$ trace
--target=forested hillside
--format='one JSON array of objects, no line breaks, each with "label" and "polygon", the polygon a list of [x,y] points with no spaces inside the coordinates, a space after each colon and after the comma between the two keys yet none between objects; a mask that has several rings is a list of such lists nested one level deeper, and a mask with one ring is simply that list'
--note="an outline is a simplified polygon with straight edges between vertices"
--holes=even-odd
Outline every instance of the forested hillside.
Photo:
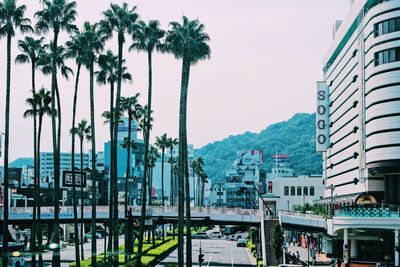
[{"label": "forested hillside", "polygon": [[211,143],[195,151],[195,156],[200,156],[204,158],[206,171],[211,180],[221,180],[225,175],[225,170],[231,167],[236,155],[236,150],[247,149],[263,150],[265,159],[265,169],[269,172],[272,165],[272,156],[277,148],[278,153],[288,154],[290,158],[291,167],[295,170],[295,174],[318,174],[322,173],[322,156],[315,151],[315,114],[298,113],[287,121],[280,122],[269,126],[259,133],[252,133],[248,132],[238,135],[230,136],[222,140]]}]

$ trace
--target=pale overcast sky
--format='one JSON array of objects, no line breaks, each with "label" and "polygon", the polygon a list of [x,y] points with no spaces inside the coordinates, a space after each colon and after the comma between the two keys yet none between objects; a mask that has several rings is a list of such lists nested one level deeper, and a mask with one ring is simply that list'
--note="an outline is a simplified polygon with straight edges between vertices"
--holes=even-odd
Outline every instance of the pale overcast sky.
[{"label": "pale overcast sky", "polygon": [[[212,56],[210,60],[199,63],[191,69],[188,106],[188,141],[198,148],[210,142],[223,139],[227,136],[247,131],[258,132],[270,124],[288,119],[297,112],[315,112],[315,82],[322,77],[321,65],[322,59],[332,40],[332,26],[335,20],[343,18],[349,8],[346,0],[234,0],[201,0],[139,0],[141,1],[126,1],[131,5],[136,4],[142,20],[158,19],[166,30],[170,21],[180,21],[183,14],[191,18],[197,18],[204,24],[211,39]],[[152,136],[158,136],[165,132],[176,137],[178,133],[178,111],[181,63],[174,59],[173,55],[155,55],[153,60],[154,106],[155,123]],[[25,156],[32,156],[32,119],[23,119],[22,114],[26,108],[25,99],[30,95],[30,65],[13,65],[12,73],[11,98],[10,160]],[[146,54],[128,53],[126,49],[125,54],[129,70],[134,78],[134,82],[123,86],[123,95],[131,95],[140,91],[142,104],[146,101],[147,75]],[[59,76],[59,81],[62,98],[62,151],[70,151],[70,138],[67,132],[71,125],[74,77],[68,82]],[[100,116],[103,111],[108,109],[109,86],[95,87],[97,150],[103,150],[103,144],[108,138],[108,131]],[[78,8],[77,24],[80,28],[85,20],[96,22],[102,18],[102,12],[109,7],[110,0],[77,0]],[[4,38],[0,42],[0,88],[0,129],[4,132],[4,118],[6,42]],[[80,86],[78,109],[78,120],[85,118],[89,119],[89,88],[87,71],[83,70]],[[50,119],[46,118],[44,122],[42,151],[51,151],[51,136]],[[27,4],[27,14],[35,24],[33,15],[40,7],[39,0],[19,0],[18,4]],[[50,87],[50,78],[37,74],[37,87]],[[16,45],[21,35],[13,39],[13,59],[19,52]],[[107,47],[117,53],[117,44],[115,40],[107,43]],[[60,40],[64,42],[68,37],[64,32]],[[126,48],[131,42],[131,38],[127,37]],[[75,70],[74,62],[70,60],[69,65]],[[123,1],[112,1],[119,4]]]}]

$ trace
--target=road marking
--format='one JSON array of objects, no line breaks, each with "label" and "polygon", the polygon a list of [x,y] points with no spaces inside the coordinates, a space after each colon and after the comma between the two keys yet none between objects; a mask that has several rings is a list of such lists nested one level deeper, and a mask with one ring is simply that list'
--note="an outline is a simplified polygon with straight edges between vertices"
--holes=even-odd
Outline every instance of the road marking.
[{"label": "road marking", "polygon": [[214,254],[216,248],[214,245],[212,252],[208,261],[207,267],[209,267],[210,262],[213,254]]},{"label": "road marking", "polygon": [[234,266],[233,261],[233,250],[231,245],[231,261],[232,267]]}]

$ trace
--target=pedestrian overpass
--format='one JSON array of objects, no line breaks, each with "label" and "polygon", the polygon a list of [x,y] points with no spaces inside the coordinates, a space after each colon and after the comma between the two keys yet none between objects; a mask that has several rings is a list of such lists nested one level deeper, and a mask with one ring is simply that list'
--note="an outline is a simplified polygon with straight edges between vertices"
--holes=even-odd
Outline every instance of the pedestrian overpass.
[{"label": "pedestrian overpass", "polygon": [[[191,207],[191,221],[193,225],[197,224],[202,225],[206,224],[223,225],[229,224],[240,225],[259,226],[261,221],[261,217],[258,209],[227,208],[203,207]],[[148,207],[146,211],[146,219],[152,219],[156,223],[173,223],[178,221],[178,211],[177,207],[155,207]],[[9,209],[9,220],[10,224],[25,224],[33,219],[33,207],[17,207]],[[61,223],[72,223],[74,218],[73,206],[65,206],[60,208],[59,218]],[[96,221],[103,224],[109,220],[109,210],[108,206],[96,206]],[[41,220],[45,223],[50,222],[54,220],[54,207],[41,207]],[[92,210],[91,206],[83,206],[83,217],[81,217],[81,207],[77,208],[79,222],[90,222],[92,217]],[[141,207],[128,207],[128,210],[132,210],[132,219],[136,219],[140,218],[141,212]],[[119,219],[122,221],[127,219],[124,213],[124,207],[119,207],[118,212]],[[3,218],[3,214],[0,210],[0,218]]]}]

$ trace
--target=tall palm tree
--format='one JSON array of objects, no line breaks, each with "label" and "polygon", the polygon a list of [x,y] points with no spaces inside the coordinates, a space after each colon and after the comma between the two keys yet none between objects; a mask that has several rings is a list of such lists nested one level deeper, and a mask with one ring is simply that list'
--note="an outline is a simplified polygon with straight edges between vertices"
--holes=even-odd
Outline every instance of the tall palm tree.
[{"label": "tall palm tree", "polygon": [[[4,157],[4,210],[3,214],[4,218],[3,227],[3,255],[8,255],[8,239],[6,234],[8,230],[9,209],[8,192],[8,180],[9,170],[8,166],[9,156],[9,145],[10,101],[11,77],[11,53],[12,39],[15,35],[17,29],[23,33],[33,31],[32,27],[30,25],[30,20],[24,17],[26,7],[25,5],[17,6],[16,0],[4,0],[0,5],[0,37],[6,37],[7,41],[7,60],[6,83],[6,97],[5,104],[6,102],[5,121],[5,134]],[[2,262],[4,267],[8,265],[8,256],[3,256]]]},{"label": "tall palm tree", "polygon": [[187,140],[186,116],[187,110],[187,99],[190,70],[190,66],[201,60],[209,58],[211,51],[208,42],[210,39],[208,35],[204,30],[204,25],[197,20],[190,20],[185,16],[183,16],[183,23],[173,22],[170,23],[172,29],[167,32],[165,51],[171,52],[175,57],[182,60],[181,92],[180,101],[179,132],[179,184],[178,188],[179,192],[178,197],[179,201],[178,208],[179,221],[178,226],[178,265],[183,267],[183,243],[184,201],[183,199],[184,195],[183,188],[185,183],[186,199],[186,249],[187,261],[186,266],[192,267],[191,251],[190,214],[190,200],[188,175]]},{"label": "tall palm tree", "polygon": [[[59,155],[60,151],[60,137],[57,141],[57,134],[55,112],[55,103],[57,87],[57,68],[56,61],[58,54],[58,39],[60,31],[65,30],[69,33],[75,32],[77,29],[74,24],[76,17],[76,2],[74,1],[69,2],[68,0],[41,0],[43,9],[35,13],[35,17],[37,18],[36,29],[39,32],[47,33],[51,28],[53,31],[53,37],[52,41],[54,46],[51,75],[52,73],[51,91],[52,103],[52,136],[53,146],[54,168],[55,193],[54,232],[54,242],[58,244],[60,240],[59,235],[59,213],[60,183],[60,159]],[[53,254],[53,266],[58,267],[60,266],[60,250],[58,245]],[[58,116],[61,117],[60,110],[58,107]],[[62,125],[58,125],[59,129]]]},{"label": "tall palm tree", "polygon": [[148,182],[149,182],[148,186],[149,194],[149,206],[153,205],[151,199],[152,201],[151,195],[152,191],[153,179],[153,170],[155,166],[157,159],[158,157],[159,159],[159,153],[157,149],[153,146],[151,145],[149,149],[148,160],[149,163],[148,168],[149,177]]},{"label": "tall palm tree", "polygon": [[[104,45],[106,40],[106,36],[100,29],[100,24],[91,24],[88,22],[84,22],[82,33],[84,37],[84,42],[82,45],[84,62],[85,67],[89,70],[90,90],[90,109],[91,143],[91,168],[92,190],[92,207],[91,230],[93,236],[96,231],[96,207],[97,203],[96,184],[97,180],[96,161],[95,117],[94,106],[94,65],[100,52],[104,49]],[[91,265],[96,267],[97,252],[96,239],[92,237],[91,250]]]},{"label": "tall palm tree", "polygon": [[[104,31],[106,31],[110,38],[115,30],[117,34],[118,46],[118,56],[117,87],[115,109],[116,114],[119,114],[121,93],[123,54],[123,48],[125,40],[125,35],[126,33],[130,34],[134,32],[136,28],[136,21],[138,18],[137,10],[136,6],[129,8],[128,4],[124,2],[121,6],[114,4],[110,4],[110,8],[103,12],[104,18],[101,22]],[[114,135],[113,144],[111,148],[113,151],[112,163],[114,164],[113,169],[115,170],[113,174],[116,179],[117,176],[117,142],[117,137],[118,123],[114,123],[113,128],[114,128],[113,135]],[[114,180],[113,189],[114,197],[113,195],[114,206],[114,215],[115,225],[118,225],[118,212],[117,179]],[[118,232],[114,231],[114,252],[118,251]],[[114,257],[113,263],[114,267],[118,265],[118,254],[113,253]]]},{"label": "tall palm tree", "polygon": [[[25,37],[24,40],[18,40],[18,46],[22,53],[16,56],[15,62],[20,64],[27,63],[31,63],[31,76],[32,96],[31,100],[34,100],[36,93],[36,77],[35,73],[36,71],[38,58],[40,53],[43,48],[43,38],[35,39],[31,37]],[[40,182],[38,178],[40,174],[39,173],[39,167],[37,164],[37,119],[36,104],[33,102],[29,104],[32,108],[33,119],[34,159],[34,192],[33,215],[31,235],[31,250],[35,252],[36,234],[36,221],[38,194],[37,196],[38,186]],[[32,253],[32,265],[36,266],[36,253]]]},{"label": "tall palm tree", "polygon": [[[50,105],[51,101],[50,92],[45,89],[46,88],[42,88],[31,97],[27,99],[26,102],[30,109],[27,109],[24,113],[24,118],[31,117],[35,118],[39,118],[39,127],[37,137],[37,141],[35,149],[36,154],[35,157],[37,160],[36,164],[40,165],[40,145],[42,128],[43,116],[51,114],[51,110]],[[35,200],[35,206],[38,210],[36,217],[37,216],[39,226],[38,229],[34,228],[33,231],[37,231],[37,235],[39,250],[38,248],[39,256],[39,266],[43,266],[42,251],[42,227],[40,223],[40,206],[41,204],[39,199],[40,193],[40,171],[37,177],[37,181],[35,181],[34,195],[38,197]],[[32,261],[36,263],[36,257],[32,255]],[[33,241],[31,238],[31,242],[37,242],[33,237]],[[32,235],[34,234],[32,231]]]},{"label": "tall palm tree", "polygon": [[155,145],[161,150],[161,167],[162,172],[161,173],[162,191],[162,206],[165,206],[164,187],[164,161],[165,151],[168,146],[169,138],[168,138],[166,133],[159,137],[156,137],[156,141]]},{"label": "tall palm tree", "polygon": [[[195,187],[196,178],[195,180],[197,173],[198,175],[198,164],[196,160],[193,160],[190,164],[190,166],[192,170],[193,181],[194,205],[197,205],[196,194],[196,185]],[[199,180],[201,179],[197,179],[197,184],[198,182],[197,188],[199,191]]]},{"label": "tall palm tree", "polygon": [[[128,184],[131,173],[131,144],[131,140],[132,122],[134,119],[137,120],[139,119],[142,107],[138,102],[139,92],[135,96],[129,97],[121,97],[121,110],[128,113],[128,118],[128,141],[127,139],[128,145],[126,146],[127,152],[127,165],[126,169],[125,190],[124,213],[127,218],[128,214]],[[131,252],[127,250],[129,246],[125,246],[125,262],[127,262],[129,255],[127,255]],[[128,234],[127,236],[128,226],[126,222],[125,227],[125,245],[128,241]]]},{"label": "tall palm tree", "polygon": [[[76,112],[78,92],[79,83],[81,67],[85,60],[84,55],[83,45],[85,44],[85,38],[84,33],[76,32],[72,37],[66,44],[67,48],[67,56],[75,59],[77,67],[75,81],[73,101],[73,105],[72,124],[70,134],[71,132],[71,156],[72,176],[75,177],[75,137],[76,135],[74,130],[75,128]],[[80,267],[80,258],[78,230],[78,223],[77,216],[78,218],[76,188],[75,179],[73,179],[73,201],[74,223],[74,228],[75,256],[76,266]],[[81,249],[81,253],[83,254],[83,249]]]},{"label": "tall palm tree", "polygon": [[[84,171],[83,164],[83,144],[85,140],[90,142],[91,138],[91,128],[88,124],[87,120],[83,119],[78,123],[78,126],[71,129],[71,133],[77,135],[79,139],[80,143],[80,171],[82,172]],[[81,242],[81,259],[83,260],[84,258],[83,241],[84,224],[82,221],[81,224],[80,238]],[[81,218],[83,218],[84,212],[83,184],[82,182],[80,190],[81,210]]]},{"label": "tall palm tree", "polygon": [[[162,40],[165,34],[164,30],[160,29],[160,25],[159,21],[155,20],[150,20],[147,25],[144,21],[139,21],[137,29],[133,36],[134,43],[131,45],[130,50],[144,51],[147,52],[148,62],[148,100],[147,107],[148,105],[147,121],[148,125],[147,126],[146,136],[144,140],[145,144],[145,153],[144,157],[145,161],[144,165],[145,170],[144,179],[146,179],[146,171],[148,164],[147,158],[150,135],[149,125],[150,123],[150,112],[152,109],[152,55],[155,49],[161,50],[162,46]],[[141,259],[142,249],[143,244],[142,239],[139,239],[138,255],[138,259],[137,264],[139,264]],[[141,229],[144,227],[145,206],[145,202],[142,202],[142,212],[140,228]],[[144,233],[141,231],[139,235]]]},{"label": "tall palm tree", "polygon": [[196,200],[199,206],[200,206],[200,202],[201,196],[200,192],[202,187],[201,184],[201,177],[204,171],[204,160],[202,157],[198,157],[192,161],[193,174],[194,176],[197,175],[197,200]]},{"label": "tall palm tree", "polygon": [[168,137],[168,147],[170,150],[170,157],[168,161],[169,162],[171,166],[170,179],[171,186],[170,191],[170,205],[175,205],[175,201],[176,181],[174,178],[173,171],[173,165],[175,162],[173,156],[173,150],[174,146],[178,144],[178,140],[179,139],[170,137],[169,139]]},{"label": "tall palm tree", "polygon": [[[97,62],[99,66],[100,70],[95,73],[97,77],[97,82],[100,84],[110,84],[110,100],[109,115],[105,114],[109,118],[110,140],[111,145],[110,154],[110,160],[109,173],[110,185],[113,185],[115,176],[113,174],[113,166],[114,168],[113,159],[113,141],[114,139],[113,134],[114,116],[110,116],[114,108],[115,103],[114,99],[115,93],[114,94],[115,83],[118,78],[118,56],[114,55],[111,50],[107,50],[106,53],[99,55]],[[113,225],[114,221],[113,216],[114,216],[113,209],[113,191],[115,190],[110,190],[109,209],[109,233],[108,252],[111,256],[113,231],[116,229]],[[122,80],[131,82],[132,78],[131,74],[127,72],[127,67],[122,65]],[[123,64],[125,61],[123,59]]]}]

